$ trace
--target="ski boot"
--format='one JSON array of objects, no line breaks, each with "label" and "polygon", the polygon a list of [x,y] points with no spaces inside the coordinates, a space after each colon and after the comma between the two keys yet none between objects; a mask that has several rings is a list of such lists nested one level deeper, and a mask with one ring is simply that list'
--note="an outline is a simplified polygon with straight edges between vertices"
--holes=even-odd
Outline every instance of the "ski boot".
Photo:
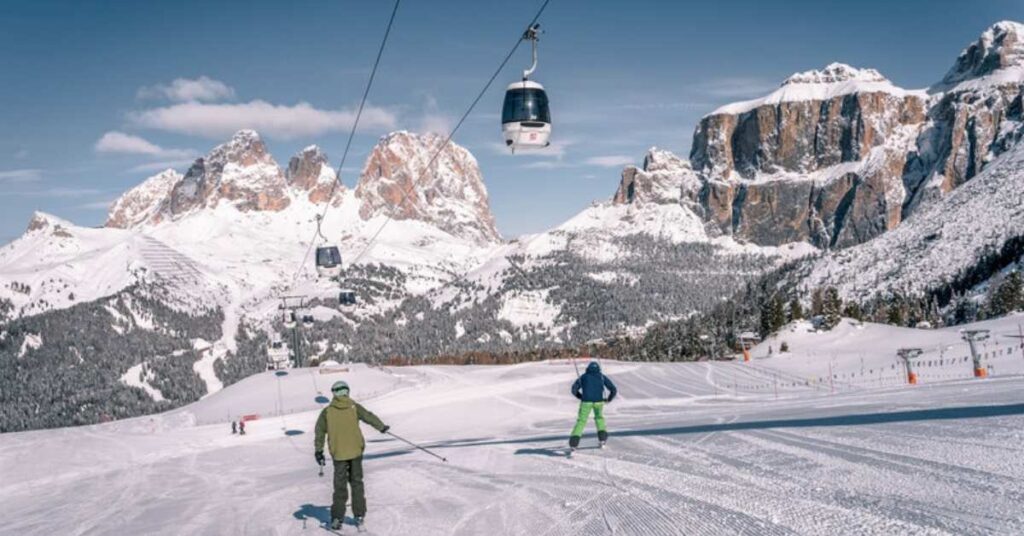
[{"label": "ski boot", "polygon": [[355,516],[355,524],[357,531],[361,533],[366,532],[365,523],[365,516]]},{"label": "ski boot", "polygon": [[606,431],[598,431],[599,447],[600,449],[604,449],[607,442],[608,435]]},{"label": "ski boot", "polygon": [[567,457],[572,457],[573,453],[575,453],[580,442],[580,436],[571,436],[569,442],[569,446],[570,448],[568,452]]},{"label": "ski boot", "polygon": [[330,523],[330,530],[341,533],[340,532],[343,526],[343,520],[338,518],[333,518]]}]

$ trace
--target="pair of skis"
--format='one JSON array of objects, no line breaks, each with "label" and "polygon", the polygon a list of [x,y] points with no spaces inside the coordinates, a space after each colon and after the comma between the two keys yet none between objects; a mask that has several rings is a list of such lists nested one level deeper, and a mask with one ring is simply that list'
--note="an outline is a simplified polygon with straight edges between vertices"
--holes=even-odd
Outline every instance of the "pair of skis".
[{"label": "pair of skis", "polygon": [[[572,458],[578,449],[578,447],[570,447],[567,452],[566,455],[567,458]],[[598,449],[603,450],[606,448],[606,441],[600,441]]]},{"label": "pair of skis", "polygon": [[[328,532],[338,535],[342,535],[343,533],[342,528],[336,529],[331,528],[330,523],[325,523],[320,526]],[[356,524],[356,533],[366,533],[365,521]]]}]

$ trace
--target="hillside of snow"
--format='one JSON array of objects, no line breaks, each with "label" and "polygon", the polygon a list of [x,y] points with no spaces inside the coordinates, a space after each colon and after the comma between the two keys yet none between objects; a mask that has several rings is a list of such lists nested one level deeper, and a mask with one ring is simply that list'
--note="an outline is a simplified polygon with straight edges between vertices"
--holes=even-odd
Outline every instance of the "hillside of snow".
[{"label": "hillside of snow", "polygon": [[805,282],[809,287],[836,286],[844,298],[866,299],[877,293],[901,292],[908,293],[922,293],[944,282],[952,282],[972,268],[984,257],[996,255],[1024,233],[1024,146],[1019,145],[994,161],[980,174],[936,203],[924,207],[896,229],[864,244],[825,255],[814,264]]},{"label": "hillside of snow", "polygon": [[[612,534],[635,535],[712,534],[1010,534],[1024,531],[1019,505],[1023,496],[1024,360],[1018,335],[1021,316],[983,323],[994,335],[983,349],[990,379],[969,379],[970,365],[955,330],[914,330],[845,322],[831,332],[817,333],[798,323],[754,349],[752,362],[652,363],[604,362],[604,372],[619,386],[619,396],[607,407],[610,446],[598,451],[591,423],[575,457],[565,457],[566,439],[577,411],[567,389],[576,376],[571,361],[544,362],[510,366],[369,368],[362,365],[341,365],[342,370],[297,369],[259,374],[193,404],[162,414],[92,426],[0,435],[0,500],[5,506],[4,532],[14,534],[280,534],[313,534],[330,517],[331,467],[321,479],[312,457],[313,425],[331,382],[344,378],[352,387],[354,397],[382,418],[396,433],[449,459],[445,463],[364,426],[368,534]],[[916,345],[935,350],[917,361],[922,383],[910,387],[894,353],[896,348]],[[246,436],[231,435],[229,422],[247,416]],[[787,340],[792,352],[778,354],[779,340]],[[59,529],[55,529],[55,505],[59,505]]]}]

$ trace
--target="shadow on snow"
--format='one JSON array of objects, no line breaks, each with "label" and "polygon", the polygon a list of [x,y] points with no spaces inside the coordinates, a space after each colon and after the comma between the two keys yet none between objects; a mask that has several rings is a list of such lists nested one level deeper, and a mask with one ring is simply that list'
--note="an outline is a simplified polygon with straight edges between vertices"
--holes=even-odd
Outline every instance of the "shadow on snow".
[{"label": "shadow on snow", "polygon": [[[880,413],[854,414],[811,418],[785,419],[697,425],[614,431],[610,435],[614,437],[636,437],[701,434],[713,432],[722,432],[784,428],[795,428],[872,425],[923,421],[984,418],[1019,415],[1024,414],[1024,403],[1016,404],[938,408]],[[510,445],[567,440],[568,434],[533,436],[514,439],[464,440],[436,443],[430,448],[454,448],[496,445]],[[547,448],[527,449],[519,449],[515,454],[552,455],[552,449]]]}]

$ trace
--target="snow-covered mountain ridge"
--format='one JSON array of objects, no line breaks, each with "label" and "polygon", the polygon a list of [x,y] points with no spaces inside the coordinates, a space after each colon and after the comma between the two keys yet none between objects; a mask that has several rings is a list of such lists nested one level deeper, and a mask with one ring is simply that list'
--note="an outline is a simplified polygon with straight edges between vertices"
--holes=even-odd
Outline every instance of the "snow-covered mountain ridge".
[{"label": "snow-covered mountain ridge", "polygon": [[[658,147],[648,150],[641,166],[626,166],[610,199],[596,202],[552,230],[503,242],[495,225],[481,171],[469,151],[451,144],[425,169],[442,138],[400,131],[383,136],[368,156],[354,189],[342,186],[322,149],[309,145],[280,167],[256,132],[243,130],[196,161],[184,175],[167,170],[128,191],[111,207],[106,229],[86,229],[47,215],[37,215],[24,236],[0,249],[0,318],[29,317],[114,297],[138,286],[159,285],[180,313],[219,311],[220,334],[193,368],[210,390],[263,366],[267,341],[283,333],[278,307],[281,294],[312,296],[317,325],[305,331],[309,357],[372,359],[575,344],[619,333],[638,334],[654,323],[687,317],[727,297],[779,263],[825,249],[864,248],[825,257],[824,263],[843,263],[868,247],[878,247],[875,255],[899,263],[901,240],[871,241],[904,224],[943,226],[965,195],[993,196],[999,191],[960,188],[988,172],[1011,178],[1016,163],[1015,145],[1021,134],[1021,77],[1014,77],[1021,25],[1000,22],[960,55],[949,88],[920,91],[900,90],[876,71],[834,63],[821,70],[793,74],[770,96],[717,109],[697,126],[689,161]],[[316,278],[309,252],[318,242],[315,216],[328,208],[321,230],[329,243],[339,245],[347,268],[342,284],[358,291],[358,307],[338,308],[338,282]],[[997,232],[1003,241],[1021,232],[1011,218]],[[889,263],[876,263],[850,277],[866,277]],[[815,285],[835,282],[828,275],[811,280]],[[911,273],[904,267],[877,277]],[[972,230],[972,237],[988,236],[985,228]],[[970,255],[949,266],[969,265]]]},{"label": "snow-covered mountain ridge", "polygon": [[773,93],[761,98],[723,106],[703,118],[696,129],[690,159],[703,187],[691,199],[701,205],[711,230],[764,245],[806,240],[822,248],[840,248],[862,243],[893,229],[920,207],[933,202],[978,175],[986,165],[1013,145],[1022,134],[1022,108],[1024,25],[1002,21],[992,26],[962,52],[942,81],[925,90],[905,90],[894,85],[876,71],[833,62],[822,70],[793,74]]}]

